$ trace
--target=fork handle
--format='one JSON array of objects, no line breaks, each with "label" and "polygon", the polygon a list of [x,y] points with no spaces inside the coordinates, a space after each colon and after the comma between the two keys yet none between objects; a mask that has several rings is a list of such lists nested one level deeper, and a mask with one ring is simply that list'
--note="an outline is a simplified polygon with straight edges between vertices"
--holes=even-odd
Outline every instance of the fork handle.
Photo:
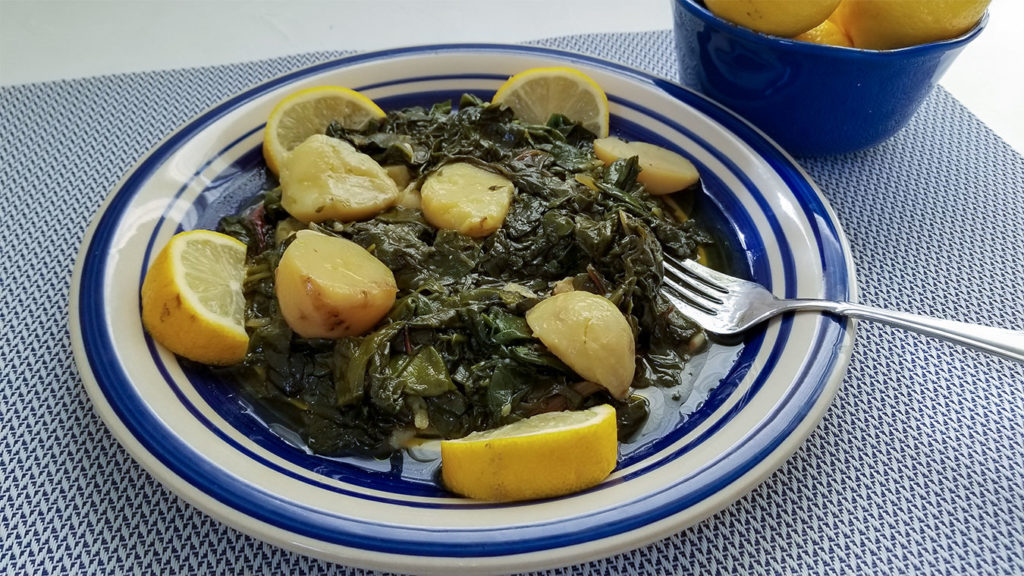
[{"label": "fork handle", "polygon": [[853,303],[804,299],[784,301],[788,310],[814,310],[825,311],[840,315],[879,322],[963,345],[1024,363],[1024,332],[935,318],[914,314],[887,310]]}]

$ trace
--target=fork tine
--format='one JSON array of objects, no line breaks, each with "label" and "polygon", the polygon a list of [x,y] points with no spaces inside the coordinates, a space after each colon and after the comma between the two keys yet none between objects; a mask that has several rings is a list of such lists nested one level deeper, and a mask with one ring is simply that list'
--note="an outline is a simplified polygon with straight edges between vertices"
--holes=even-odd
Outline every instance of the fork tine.
[{"label": "fork tine", "polygon": [[663,263],[677,269],[682,267],[682,263],[683,261],[672,255],[667,252],[663,251],[662,256]]},{"label": "fork tine", "polygon": [[663,278],[663,284],[673,290],[671,292],[663,291],[671,299],[680,300],[684,302],[689,306],[698,308],[713,316],[722,302],[708,296],[704,293],[696,290],[691,286],[682,284],[667,276]]},{"label": "fork tine", "polygon": [[674,289],[693,303],[713,311],[716,307],[723,304],[723,300],[718,296],[722,293],[711,290],[698,279],[692,276],[685,271],[666,264],[664,268],[663,283]]},{"label": "fork tine", "polygon": [[725,296],[729,294],[728,290],[717,282],[710,281],[698,270],[692,270],[686,265],[692,261],[683,261],[666,254],[663,258],[663,284],[665,288],[662,293],[676,309],[680,313],[696,323],[706,330],[717,333],[728,333],[731,329],[727,318],[721,316]]},{"label": "fork tine", "polygon": [[699,264],[696,260],[688,259],[682,260],[670,254],[664,254],[663,260],[672,265],[675,269],[686,272],[695,277],[701,282],[717,292],[728,293],[730,287],[736,280],[736,279],[709,268],[705,265]]},{"label": "fork tine", "polygon": [[728,293],[738,280],[738,279],[700,264],[694,260],[687,260],[681,263],[688,271],[699,277],[707,284],[714,287],[724,293]]},{"label": "fork tine", "polygon": [[688,301],[668,291],[663,291],[663,294],[676,309],[680,313],[702,327],[708,330],[714,331],[714,328],[718,325],[719,321],[714,314],[714,310],[705,310],[689,303]]}]

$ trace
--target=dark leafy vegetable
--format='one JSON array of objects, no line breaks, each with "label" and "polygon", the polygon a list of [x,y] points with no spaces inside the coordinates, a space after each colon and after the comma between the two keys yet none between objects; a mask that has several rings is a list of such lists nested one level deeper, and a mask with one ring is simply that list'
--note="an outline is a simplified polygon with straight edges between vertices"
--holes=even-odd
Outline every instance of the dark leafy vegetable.
[{"label": "dark leafy vegetable", "polygon": [[382,164],[403,164],[418,182],[448,162],[471,162],[506,176],[517,190],[503,227],[482,240],[432,228],[418,210],[395,207],[367,222],[318,224],[320,231],[345,237],[367,248],[394,272],[400,294],[388,317],[369,334],[335,341],[303,339],[292,333],[278,311],[273,288],[275,265],[287,243],[288,232],[300,226],[280,206],[280,191],[271,187],[253,209],[221,221],[220,229],[249,245],[246,318],[252,337],[245,363],[227,372],[305,440],[316,453],[389,455],[410,434],[457,437],[543,412],[611,403],[617,406],[621,434],[626,437],[642,423],[647,409],[639,396],[617,402],[595,384],[583,381],[533,337],[523,315],[558,283],[609,297],[629,319],[638,347],[635,387],[676,384],[691,353],[689,342],[699,331],[660,296],[662,249],[681,257],[693,257],[698,245],[712,241],[691,221],[676,221],[657,198],[647,195],[636,179],[640,169],[634,157],[603,166],[592,154],[593,135],[563,117],[553,116],[545,126],[515,122],[510,111],[467,94],[454,111],[450,103],[394,111],[359,132],[331,125],[327,135],[346,140]]}]

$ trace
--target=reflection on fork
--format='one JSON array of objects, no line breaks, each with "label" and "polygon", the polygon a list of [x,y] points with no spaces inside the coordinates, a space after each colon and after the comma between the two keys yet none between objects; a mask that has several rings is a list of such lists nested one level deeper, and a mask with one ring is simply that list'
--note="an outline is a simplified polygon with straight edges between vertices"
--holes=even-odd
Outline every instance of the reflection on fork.
[{"label": "reflection on fork", "polygon": [[1024,363],[1024,332],[971,324],[882,309],[846,302],[812,299],[779,299],[761,285],[724,274],[703,266],[692,260],[681,261],[665,254],[663,293],[682,314],[690,318],[707,331],[716,334],[727,335],[740,333],[785,312],[796,311],[815,311],[880,322],[960,344]]}]

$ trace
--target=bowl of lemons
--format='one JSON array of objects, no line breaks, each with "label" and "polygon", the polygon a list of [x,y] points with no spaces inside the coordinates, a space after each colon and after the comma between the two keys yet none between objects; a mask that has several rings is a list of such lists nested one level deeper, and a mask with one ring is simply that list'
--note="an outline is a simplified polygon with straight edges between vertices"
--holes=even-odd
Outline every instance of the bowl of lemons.
[{"label": "bowl of lemons", "polygon": [[986,24],[988,0],[673,0],[674,29],[682,83],[716,100],[753,123],[793,155],[818,156],[850,153],[879,145],[904,127],[960,52],[981,33]]}]

